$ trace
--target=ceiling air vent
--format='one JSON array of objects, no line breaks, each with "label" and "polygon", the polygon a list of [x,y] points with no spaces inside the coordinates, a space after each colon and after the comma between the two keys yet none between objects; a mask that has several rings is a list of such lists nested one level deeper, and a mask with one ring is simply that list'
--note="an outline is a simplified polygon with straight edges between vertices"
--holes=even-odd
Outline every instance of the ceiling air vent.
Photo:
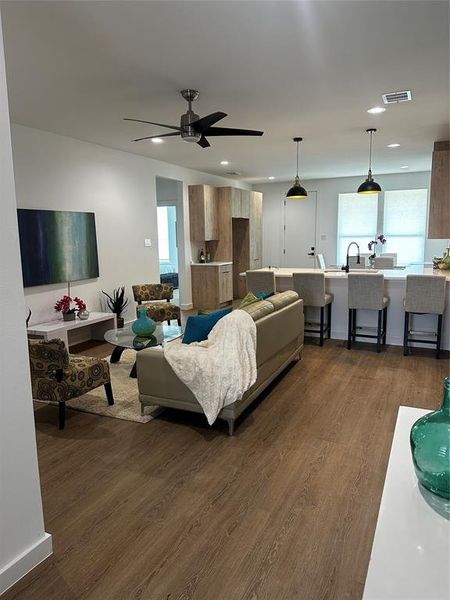
[{"label": "ceiling air vent", "polygon": [[384,104],[390,104],[404,102],[412,100],[412,93],[409,89],[404,91],[399,91],[383,94],[382,93],[382,97]]}]

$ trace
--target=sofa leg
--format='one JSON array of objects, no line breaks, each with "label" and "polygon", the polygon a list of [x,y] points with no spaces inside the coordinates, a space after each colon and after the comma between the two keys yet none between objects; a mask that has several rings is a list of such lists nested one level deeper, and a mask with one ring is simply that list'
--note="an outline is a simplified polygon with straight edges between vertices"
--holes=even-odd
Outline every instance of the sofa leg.
[{"label": "sofa leg", "polygon": [[111,383],[109,382],[104,385],[108,403],[108,405],[114,405],[114,401]]},{"label": "sofa leg", "polygon": [[234,432],[234,421],[233,419],[229,419],[228,421],[227,419],[228,425],[228,434],[229,436],[233,436]]},{"label": "sofa leg", "polygon": [[141,405],[141,416],[145,416],[145,406],[142,402]]},{"label": "sofa leg", "polygon": [[65,402],[59,402],[59,428],[60,430],[64,429],[65,423]]}]

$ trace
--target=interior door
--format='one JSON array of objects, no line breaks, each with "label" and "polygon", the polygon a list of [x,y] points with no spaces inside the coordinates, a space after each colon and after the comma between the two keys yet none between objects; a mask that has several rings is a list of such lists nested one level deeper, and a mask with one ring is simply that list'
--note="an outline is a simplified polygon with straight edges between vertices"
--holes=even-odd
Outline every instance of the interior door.
[{"label": "interior door", "polygon": [[308,197],[304,199],[286,199],[283,205],[284,218],[283,221],[283,252],[281,264],[285,267],[310,268],[315,268],[316,229],[317,209],[317,192],[313,191],[308,191]]}]

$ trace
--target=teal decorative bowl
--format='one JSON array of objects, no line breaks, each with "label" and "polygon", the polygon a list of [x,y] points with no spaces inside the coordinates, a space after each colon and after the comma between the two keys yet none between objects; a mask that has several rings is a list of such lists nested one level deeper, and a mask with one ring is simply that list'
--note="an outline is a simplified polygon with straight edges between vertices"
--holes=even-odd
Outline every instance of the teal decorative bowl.
[{"label": "teal decorative bowl", "polygon": [[450,500],[450,378],[444,378],[443,402],[440,409],[424,416],[414,423],[410,435],[410,443],[415,471],[419,481],[423,486],[435,494]]},{"label": "teal decorative bowl", "polygon": [[144,307],[138,309],[139,316],[137,320],[133,322],[132,326],[132,330],[135,335],[141,337],[147,338],[151,337],[154,332],[156,328],[156,322],[147,316],[147,309]]}]

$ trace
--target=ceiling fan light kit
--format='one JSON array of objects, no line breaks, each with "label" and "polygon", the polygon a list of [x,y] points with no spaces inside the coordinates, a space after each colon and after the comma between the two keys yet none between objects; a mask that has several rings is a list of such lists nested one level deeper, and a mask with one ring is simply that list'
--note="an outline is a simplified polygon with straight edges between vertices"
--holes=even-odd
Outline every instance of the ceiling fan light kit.
[{"label": "ceiling fan light kit", "polygon": [[124,120],[154,125],[174,130],[174,132],[160,135],[142,137],[132,140],[134,142],[145,140],[152,140],[156,138],[162,138],[176,136],[180,136],[182,140],[191,143],[196,143],[203,148],[211,147],[206,136],[262,136],[264,132],[254,130],[231,128],[213,127],[213,125],[227,116],[227,114],[219,111],[200,118],[192,109],[192,102],[198,98],[199,94],[197,90],[189,89],[185,89],[180,92],[182,96],[188,103],[188,110],[180,117],[180,126],[169,125],[160,123],[130,118],[125,118]]},{"label": "ceiling fan light kit", "polygon": [[381,187],[378,183],[373,180],[371,165],[372,159],[372,142],[373,134],[377,130],[374,128],[370,128],[365,131],[370,134],[369,159],[369,166],[367,179],[358,187],[357,193],[362,194],[371,194],[378,193],[382,191]]},{"label": "ceiling fan light kit", "polygon": [[287,199],[299,199],[308,197],[307,192],[300,182],[299,175],[299,143],[304,139],[300,137],[296,137],[292,139],[297,145],[297,173],[292,187],[288,191],[286,195]]}]

